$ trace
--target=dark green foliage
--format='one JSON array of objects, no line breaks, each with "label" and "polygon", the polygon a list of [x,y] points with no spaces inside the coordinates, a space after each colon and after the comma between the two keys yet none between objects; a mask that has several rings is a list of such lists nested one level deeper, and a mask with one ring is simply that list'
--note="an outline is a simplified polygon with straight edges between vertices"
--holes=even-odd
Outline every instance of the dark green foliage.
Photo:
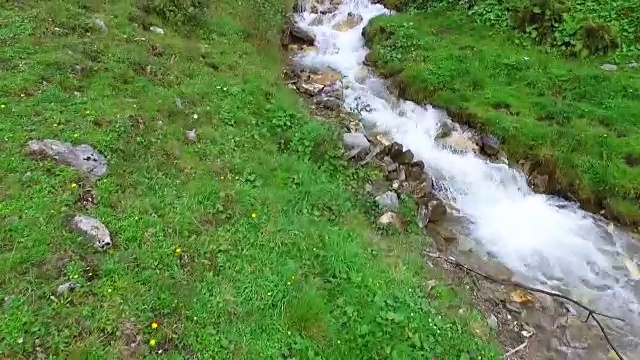
[{"label": "dark green foliage", "polygon": [[559,23],[562,22],[563,14],[567,11],[568,7],[560,1],[544,0],[532,0],[525,3],[518,9],[513,12],[514,23],[516,28],[521,32],[526,34],[532,39],[540,44],[547,44],[552,42]]},{"label": "dark green foliage", "polygon": [[179,28],[183,28],[192,30],[201,27],[206,21],[206,17],[211,1],[205,0],[137,0],[137,6],[144,14],[157,17],[165,23],[170,24]]},{"label": "dark green foliage", "polygon": [[570,1],[566,0],[446,0],[442,1],[424,0],[387,0],[396,8],[422,10],[444,9],[463,10],[469,13],[476,22],[491,26],[510,34],[510,30],[516,30],[518,35],[515,41],[521,44],[531,41],[548,49],[558,49],[568,55],[582,57],[597,55],[620,54],[631,57],[640,53],[640,2],[636,0],[615,0],[606,2],[595,0]]},{"label": "dark green foliage", "polygon": [[582,25],[578,35],[578,41],[575,48],[575,52],[579,57],[583,58],[590,55],[605,55],[616,50],[620,46],[619,38],[610,25],[603,23],[586,22]]}]

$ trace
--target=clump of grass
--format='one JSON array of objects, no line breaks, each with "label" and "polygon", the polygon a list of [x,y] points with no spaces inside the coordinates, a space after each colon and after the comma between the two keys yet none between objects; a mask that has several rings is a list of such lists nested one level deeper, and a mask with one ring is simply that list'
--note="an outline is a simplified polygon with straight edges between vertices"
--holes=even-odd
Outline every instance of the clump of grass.
[{"label": "clump of grass", "polygon": [[576,53],[582,58],[584,58],[590,55],[605,55],[613,52],[620,47],[619,37],[609,24],[590,21],[587,21],[581,25],[578,41],[575,48]]},{"label": "clump of grass", "polygon": [[[640,113],[640,74],[630,69],[623,69],[613,73],[602,71],[599,64],[566,60],[555,55],[521,47],[513,43],[509,37],[496,35],[490,27],[473,23],[462,11],[434,11],[424,13],[402,14],[374,19],[364,32],[372,52],[368,57],[385,74],[390,74],[404,96],[419,102],[427,102],[447,108],[458,120],[471,126],[494,133],[501,139],[512,160],[529,160],[551,173],[553,193],[577,197],[586,208],[599,211],[612,202],[621,210],[610,212],[611,217],[627,225],[639,225],[640,169],[635,161],[629,161],[629,150],[640,147],[640,124],[637,120]],[[509,104],[507,111],[495,104]]]}]

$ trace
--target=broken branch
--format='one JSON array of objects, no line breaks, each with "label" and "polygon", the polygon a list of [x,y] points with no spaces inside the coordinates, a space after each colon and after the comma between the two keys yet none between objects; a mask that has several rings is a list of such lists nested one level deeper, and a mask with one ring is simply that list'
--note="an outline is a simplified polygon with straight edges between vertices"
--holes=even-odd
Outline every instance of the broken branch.
[{"label": "broken branch", "polygon": [[589,321],[589,318],[593,319],[599,328],[608,344],[620,360],[626,360],[612,343],[603,325],[596,316],[596,315],[611,319],[617,320],[626,323],[626,320],[619,317],[614,316],[601,313],[574,299],[565,295],[555,292],[529,286],[516,281],[499,279],[483,273],[477,270],[471,268],[461,263],[452,257],[445,257],[441,255],[432,253],[427,253],[428,256],[442,260],[447,263],[462,269],[467,272],[474,274],[492,282],[507,286],[513,286],[533,292],[540,293],[553,297],[562,299],[572,303],[588,312],[585,322]]}]

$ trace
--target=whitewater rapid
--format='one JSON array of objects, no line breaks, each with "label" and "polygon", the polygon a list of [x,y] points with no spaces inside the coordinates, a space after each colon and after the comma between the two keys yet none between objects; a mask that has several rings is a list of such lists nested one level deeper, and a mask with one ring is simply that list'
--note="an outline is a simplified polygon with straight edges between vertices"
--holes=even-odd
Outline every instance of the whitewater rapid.
[{"label": "whitewater rapid", "polygon": [[[441,186],[440,195],[453,203],[468,222],[468,234],[479,251],[493,257],[509,268],[523,281],[584,299],[603,312],[609,312],[629,320],[629,328],[616,325],[617,335],[625,332],[640,339],[640,284],[634,279],[625,261],[637,263],[640,245],[627,234],[599,217],[581,210],[577,205],[554,197],[534,193],[528,186],[525,176],[520,172],[505,165],[491,163],[471,153],[454,153],[438,144],[435,139],[439,123],[447,116],[439,110],[394,98],[386,89],[385,81],[369,72],[363,72],[363,61],[367,53],[361,33],[364,27],[373,17],[390,13],[384,6],[364,0],[344,0],[335,13],[324,15],[312,14],[309,8],[297,15],[297,23],[315,32],[317,51],[303,52],[296,58],[304,67],[329,68],[340,72],[343,77],[345,105],[348,110],[367,108],[361,115],[364,125],[387,133],[392,139],[411,149],[417,159],[424,161],[427,170]],[[343,32],[334,30],[332,26],[346,19],[350,13],[362,15],[363,21],[353,29]]]}]

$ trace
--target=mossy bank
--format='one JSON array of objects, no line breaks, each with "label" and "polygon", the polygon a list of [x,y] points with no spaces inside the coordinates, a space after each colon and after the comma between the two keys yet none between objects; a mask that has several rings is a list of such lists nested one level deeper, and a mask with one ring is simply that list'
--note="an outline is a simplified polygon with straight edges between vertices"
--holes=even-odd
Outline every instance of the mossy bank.
[{"label": "mossy bank", "polygon": [[406,13],[376,18],[365,29],[367,43],[372,51],[367,58],[383,76],[391,77],[403,96],[420,103],[430,103],[447,109],[456,120],[482,131],[486,131],[498,136],[511,160],[528,160],[535,170],[550,177],[548,192],[576,199],[589,210],[598,211],[604,209],[606,215],[626,225],[638,226],[640,222],[640,121],[640,69],[619,65],[616,71],[606,71],[598,58],[581,62],[565,58],[552,52],[541,52],[536,48],[521,46],[509,34],[484,25],[476,24],[465,12],[448,9]]},{"label": "mossy bank", "polygon": [[[426,241],[418,232],[400,233],[373,226],[380,211],[360,189],[377,174],[342,162],[337,128],[326,121],[311,118],[295,93],[283,85],[279,76],[284,58],[279,47],[279,33],[291,4],[278,0],[244,1],[4,1],[0,23],[0,69],[0,180],[0,357],[13,359],[34,358],[94,359],[137,358],[162,354],[169,358],[322,359],[410,358],[423,359],[500,358],[483,316],[474,311],[458,311],[469,306],[451,288],[436,284],[426,298],[423,284],[436,276],[425,270],[420,252]],[[24,155],[24,148],[31,139],[56,139],[76,145],[88,143],[107,158],[108,170],[97,183],[85,178],[71,167]],[[68,217],[79,212],[99,219],[110,231],[114,246],[102,253],[68,227]]]}]

